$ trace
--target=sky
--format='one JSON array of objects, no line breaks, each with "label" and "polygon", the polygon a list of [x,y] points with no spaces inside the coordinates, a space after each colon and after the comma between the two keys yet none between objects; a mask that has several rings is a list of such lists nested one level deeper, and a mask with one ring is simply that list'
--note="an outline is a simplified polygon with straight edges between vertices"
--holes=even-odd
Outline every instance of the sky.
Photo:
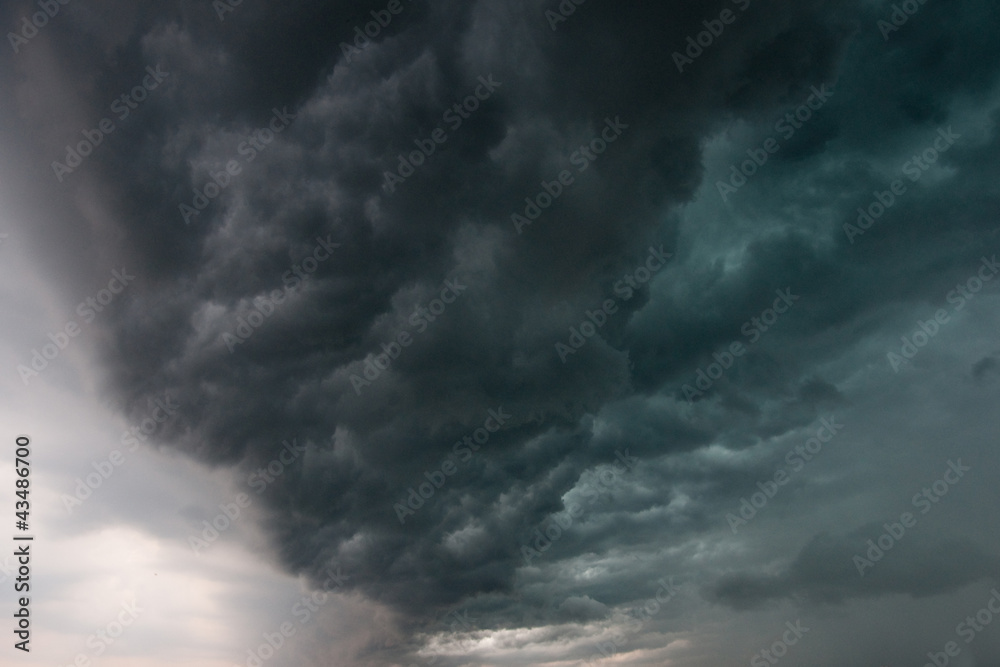
[{"label": "sky", "polygon": [[[995,404],[1000,386],[1000,136],[1000,8],[987,0],[728,0],[614,4],[608,0],[344,0],[9,1],[0,6],[6,44],[0,46],[0,438],[0,505],[11,510],[0,575],[6,627],[0,665],[254,667],[398,667],[814,665],[995,667],[1000,661],[1000,555]],[[16,648],[15,486],[17,437],[30,439],[30,652]]]}]

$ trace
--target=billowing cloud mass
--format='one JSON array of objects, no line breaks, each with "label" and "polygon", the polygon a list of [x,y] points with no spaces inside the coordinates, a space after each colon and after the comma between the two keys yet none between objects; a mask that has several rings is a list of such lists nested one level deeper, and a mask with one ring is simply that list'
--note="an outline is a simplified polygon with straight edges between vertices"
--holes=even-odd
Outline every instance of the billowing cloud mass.
[{"label": "billowing cloud mass", "polygon": [[[96,318],[93,344],[100,386],[136,422],[154,397],[176,396],[184,405],[157,435],[163,445],[207,465],[233,471],[256,503],[265,559],[319,587],[332,566],[348,575],[343,593],[385,609],[386,623],[353,643],[316,634],[295,664],[583,664],[775,664],[761,657],[798,620],[810,630],[783,649],[798,664],[914,664],[956,640],[969,667],[1000,660],[1000,631],[987,626],[967,645],[954,626],[983,607],[997,581],[996,502],[997,283],[1000,75],[997,8],[988,0],[613,3],[606,0],[264,2],[74,2],[7,57],[3,70],[3,198],[24,227],[45,272],[65,295],[106,286],[115,269],[135,276],[123,297]],[[16,2],[2,11],[3,24],[15,26],[33,7]]]}]

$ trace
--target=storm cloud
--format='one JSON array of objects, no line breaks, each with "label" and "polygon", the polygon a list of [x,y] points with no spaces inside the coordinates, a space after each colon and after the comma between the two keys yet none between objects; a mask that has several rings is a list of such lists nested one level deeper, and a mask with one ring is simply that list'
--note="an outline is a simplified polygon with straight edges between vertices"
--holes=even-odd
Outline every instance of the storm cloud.
[{"label": "storm cloud", "polygon": [[[671,575],[680,592],[617,646],[633,663],[706,665],[747,658],[795,614],[823,618],[797,654],[817,666],[856,660],[823,644],[886,604],[979,592],[996,583],[995,497],[987,482],[995,457],[996,290],[988,266],[997,249],[998,10],[985,0],[908,2],[902,24],[892,3],[867,1],[610,3],[606,0],[477,2],[361,1],[90,3],[74,0],[4,63],[2,193],[53,284],[74,303],[107,283],[111,270],[126,267],[137,279],[94,325],[93,353],[102,389],[137,424],[153,398],[176,395],[184,406],[156,434],[159,444],[243,481],[281,460],[254,501],[266,559],[319,587],[331,566],[350,575],[342,592],[389,609],[392,620],[343,664],[395,664],[436,654],[451,664],[534,664],[590,658],[600,634],[624,626]],[[865,578],[851,561],[958,452],[975,467],[966,480]],[[786,479],[738,532],[725,519],[780,470]],[[788,456],[832,416],[846,426],[821,452],[790,462]],[[932,648],[913,645],[863,656],[866,661],[915,660]],[[14,2],[0,16],[11,27],[34,7]],[[996,638],[978,644],[983,662],[1000,655]],[[769,625],[743,615],[761,607],[777,614]],[[443,621],[458,609],[476,619],[468,626]],[[304,445],[292,461],[282,459],[284,441]],[[734,644],[719,648],[716,634],[732,626]],[[336,652],[317,638],[313,660]]]}]

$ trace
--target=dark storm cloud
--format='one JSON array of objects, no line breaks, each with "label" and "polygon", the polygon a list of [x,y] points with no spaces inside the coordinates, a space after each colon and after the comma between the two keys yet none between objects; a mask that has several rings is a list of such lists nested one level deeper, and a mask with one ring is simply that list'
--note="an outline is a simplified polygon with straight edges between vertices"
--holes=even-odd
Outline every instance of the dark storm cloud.
[{"label": "dark storm cloud", "polygon": [[[348,563],[367,592],[400,605],[454,603],[468,593],[508,589],[522,542],[587,468],[612,459],[612,447],[591,445],[589,435],[570,426],[585,411],[595,413],[606,400],[629,391],[624,356],[597,340],[566,368],[548,352],[567,326],[544,311],[568,299],[571,319],[609,296],[611,282],[640,263],[660,206],[687,198],[698,180],[697,139],[713,127],[707,110],[725,101],[725,87],[702,90],[692,98],[679,97],[649,62],[663,62],[690,28],[662,8],[626,14],[596,3],[553,39],[544,23],[524,20],[538,7],[438,6],[414,22],[386,47],[397,55],[390,77],[372,81],[363,56],[314,95],[337,112],[298,107],[299,118],[264,164],[284,164],[280,172],[246,173],[237,184],[250,200],[249,211],[230,223],[240,238],[212,258],[217,270],[199,275],[187,298],[225,303],[268,288],[299,253],[287,249],[277,260],[275,247],[331,230],[344,248],[311,284],[307,308],[278,312],[232,356],[200,350],[189,363],[165,364],[178,354],[164,344],[147,351],[164,358],[121,360],[132,374],[195,396],[199,409],[182,428],[196,427],[189,447],[203,452],[196,440],[213,442],[205,454],[219,460],[241,455],[261,460],[292,431],[326,448],[336,424],[350,432],[342,445],[351,455],[331,466],[318,483],[272,498],[282,558],[296,568],[319,568],[347,542],[362,545]],[[487,452],[404,527],[390,509],[490,408],[499,405],[515,415]],[[395,168],[397,153],[412,150],[412,139],[428,135],[444,110],[472,90],[477,76],[489,73],[502,83],[498,94],[449,137],[449,142],[390,197],[379,191],[383,170]],[[629,130],[579,178],[575,188],[518,238],[508,225],[509,216],[568,164],[570,154],[598,133],[605,117],[620,118]],[[348,375],[363,373],[362,359],[406,329],[413,305],[430,300],[435,285],[450,275],[470,287],[393,365],[391,372],[356,396]],[[481,12],[489,12],[490,30],[524,43],[538,63],[523,77],[504,53],[459,54],[482,65],[477,72],[452,64],[467,29],[474,32]],[[773,46],[790,60],[814,62],[801,72],[785,72],[752,93],[759,98],[830,73],[837,39],[823,40],[808,48],[793,39]],[[773,24],[765,12],[747,22],[770,34],[793,34],[797,23],[822,28],[817,4]],[[483,532],[457,554],[443,550],[445,536],[470,526]],[[578,33],[606,29],[609,20],[622,40],[609,53]],[[171,310],[162,325],[188,328],[189,318]],[[197,221],[194,235],[220,223],[218,211]],[[252,270],[226,256],[236,248],[252,256]],[[622,77],[602,77],[610,59],[625,64]],[[661,432],[657,452],[685,446]],[[475,238],[463,226],[484,224],[497,229]],[[652,165],[651,172],[620,168],[630,162]],[[643,450],[641,430],[626,438]],[[166,337],[175,341],[192,336],[183,329]],[[246,382],[259,383],[266,391],[248,392]],[[197,387],[214,386],[210,399]],[[256,245],[264,228],[268,245]]]},{"label": "dark storm cloud", "polygon": [[[899,172],[881,161],[902,146],[923,149],[967,97],[981,101],[996,82],[994,39],[963,37],[988,9],[985,3],[934,2],[886,45],[874,25],[882,12],[862,3],[813,0],[780,6],[755,2],[681,75],[671,56],[720,11],[718,1],[619,4],[589,0],[553,32],[542,14],[552,3],[402,2],[403,12],[348,64],[340,46],[384,4],[301,2],[270,6],[245,1],[220,22],[208,3],[117,5],[103,19],[75,2],[45,36],[64,82],[79,82],[72,114],[53,132],[41,121],[11,145],[25,165],[24,190],[43,200],[57,193],[39,237],[86,249],[88,233],[111,250],[66,250],[65,275],[85,281],[96,258],[126,261],[142,275],[135,297],[116,313],[103,354],[113,390],[135,405],[168,391],[189,406],[166,429],[173,445],[208,462],[252,470],[274,458],[287,437],[310,443],[310,452],[263,494],[276,557],[291,571],[318,577],[333,560],[351,573],[350,585],[400,611],[416,627],[428,627],[445,609],[478,594],[496,594],[492,617],[511,624],[520,549],[590,470],[612,464],[619,449],[648,461],[722,441],[737,450],[807,425],[849,399],[818,370],[896,319],[879,307],[930,299],[973,271],[979,256],[969,238],[993,223],[996,143],[959,142],[940,162],[960,175],[945,185],[918,183],[890,212],[906,224],[884,222],[850,245],[840,228]],[[755,470],[686,470],[685,475],[635,470],[585,532],[568,534],[541,559],[557,563],[594,550],[668,543],[719,526],[718,512]],[[931,547],[884,565],[863,588],[836,560],[848,543],[818,536],[781,575],[732,575],[712,590],[716,599],[737,607],[786,596],[828,601],[886,593],[934,594],[974,580],[993,560],[961,543],[964,566],[938,570]],[[705,182],[705,145],[738,119],[762,133],[824,82],[838,91],[827,107],[702,233],[720,254],[707,260],[682,239],[682,213]],[[685,421],[681,388],[786,287],[802,299],[740,366],[707,393],[722,406],[712,422]],[[155,63],[171,72],[167,83],[62,186],[48,164]],[[642,288],[564,365],[553,350],[646,259],[650,245],[674,254],[656,285]],[[403,526],[393,508],[496,409],[513,415]],[[500,84],[393,193],[384,189],[385,173],[446,122],[444,112],[474,93],[483,76]],[[341,245],[231,352],[222,340],[253,313],[254,299],[290,285],[285,276],[312,254],[320,238]],[[566,168],[576,180],[519,235],[510,219]],[[562,604],[533,614],[537,621],[602,618],[605,602],[568,591]],[[231,159],[243,168],[188,225],[180,212]],[[239,148],[286,107],[295,119],[249,162]],[[367,386],[351,380],[404,331],[414,340]],[[446,279],[468,288],[423,330],[410,318],[440,295]],[[628,126],[581,172],[571,158],[610,122]],[[695,498],[681,515],[654,526],[640,514],[685,489]],[[101,211],[79,224],[83,182],[97,191]],[[4,83],[23,88],[25,71],[7,69]],[[21,113],[15,102],[4,102],[5,126]],[[739,249],[736,270],[721,256]]]},{"label": "dark storm cloud", "polygon": [[983,381],[991,375],[1000,373],[1000,363],[995,356],[990,356],[982,359],[973,366],[972,371],[973,377],[978,381]]},{"label": "dark storm cloud", "polygon": [[780,598],[803,599],[827,604],[843,602],[852,598],[878,597],[893,593],[920,597],[938,595],[984,579],[995,581],[998,557],[967,539],[937,539],[918,534],[907,536],[904,531],[899,542],[885,552],[873,551],[874,564],[862,566],[864,577],[860,573],[854,557],[865,558],[871,546],[866,541],[887,532],[882,524],[868,524],[843,537],[820,533],[810,540],[786,568],[774,575],[734,574],[725,576],[708,591],[709,595],[739,609],[749,609]]}]

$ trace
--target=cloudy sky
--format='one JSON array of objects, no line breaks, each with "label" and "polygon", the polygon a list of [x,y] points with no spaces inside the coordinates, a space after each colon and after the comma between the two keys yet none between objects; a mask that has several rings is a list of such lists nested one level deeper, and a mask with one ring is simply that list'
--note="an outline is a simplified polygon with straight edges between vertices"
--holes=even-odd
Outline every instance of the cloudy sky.
[{"label": "cloudy sky", "polygon": [[15,437],[31,437],[31,653],[13,647],[15,558],[1,557],[6,642],[0,664],[160,667],[717,665],[1000,665],[1000,542],[997,485],[1000,370],[1000,135],[1000,11],[991,0],[711,0],[617,3],[607,0],[165,1],[12,0],[1,5],[0,110],[0,421],[7,453],[0,460],[0,496],[14,541]]}]

